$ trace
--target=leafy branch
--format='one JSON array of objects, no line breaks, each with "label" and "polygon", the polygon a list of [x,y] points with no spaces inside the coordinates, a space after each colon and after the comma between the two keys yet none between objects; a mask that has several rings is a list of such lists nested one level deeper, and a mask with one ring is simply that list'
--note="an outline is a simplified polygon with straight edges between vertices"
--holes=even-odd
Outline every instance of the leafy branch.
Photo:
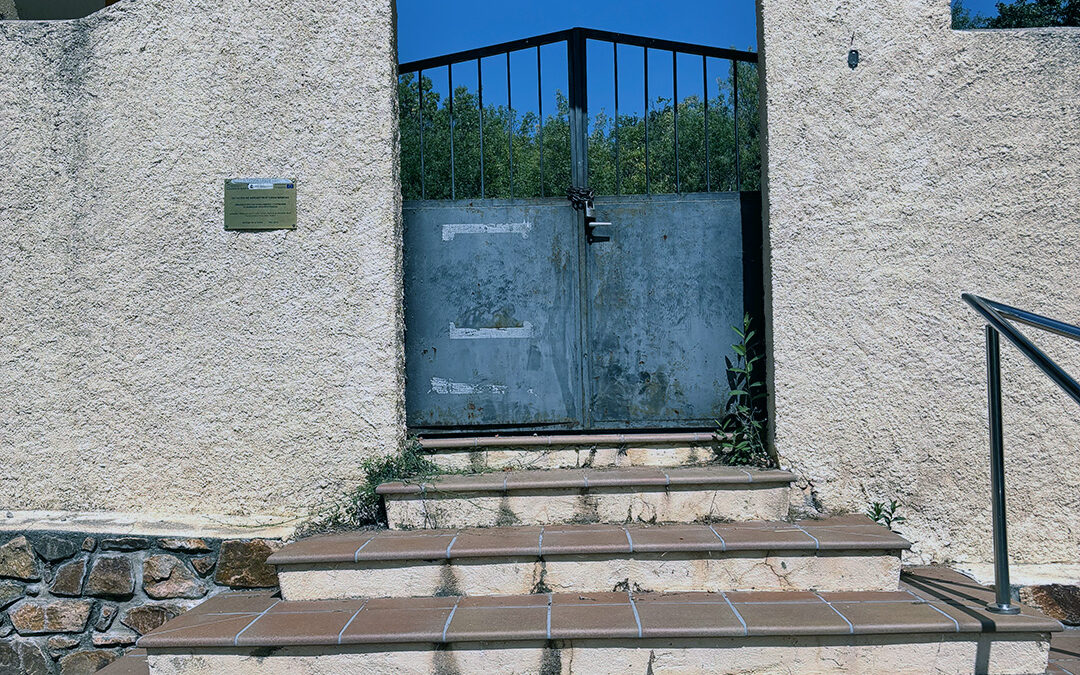
[{"label": "leafy branch", "polygon": [[772,462],[765,444],[764,402],[767,394],[761,364],[764,357],[754,349],[756,333],[752,328],[751,318],[748,313],[744,315],[742,328],[732,327],[739,340],[732,347],[736,358],[725,357],[729,394],[723,419],[717,422],[720,439],[718,446],[718,454],[725,463],[737,465],[769,466]]}]

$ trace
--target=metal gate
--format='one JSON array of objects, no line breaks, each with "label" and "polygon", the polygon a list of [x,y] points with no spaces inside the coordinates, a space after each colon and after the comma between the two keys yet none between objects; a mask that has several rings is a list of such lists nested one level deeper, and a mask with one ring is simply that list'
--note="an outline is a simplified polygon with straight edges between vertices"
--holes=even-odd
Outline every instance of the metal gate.
[{"label": "metal gate", "polygon": [[[407,417],[411,428],[426,431],[707,427],[722,415],[728,392],[725,361],[745,312],[762,316],[760,199],[757,191],[756,114],[756,100],[739,102],[739,72],[757,61],[755,54],[581,29],[567,31],[400,66],[403,152]],[[597,46],[611,49],[615,112],[612,135],[588,118],[588,63]],[[642,118],[619,113],[620,48],[641,50],[644,94]],[[565,45],[567,97],[552,116],[544,118],[542,47]],[[536,107],[521,114],[539,123],[516,125],[511,56],[536,52]],[[670,53],[672,98],[654,103],[649,94],[650,52]],[[484,106],[484,60],[505,60],[505,106]],[[702,96],[679,99],[680,67],[686,56],[700,60]],[[729,95],[709,96],[710,59],[730,62]],[[475,93],[454,84],[454,73],[475,63]],[[446,98],[439,97],[425,71],[446,69]],[[732,131],[734,152],[715,150],[725,131]],[[703,128],[704,134],[691,154],[685,139]],[[572,186],[579,198],[575,206],[564,195]],[[658,137],[674,147],[667,153],[657,146]],[[614,162],[600,168],[604,149]],[[591,180],[600,195],[585,191]],[[506,126],[505,139],[491,133]],[[644,152],[632,144],[644,137]]]}]

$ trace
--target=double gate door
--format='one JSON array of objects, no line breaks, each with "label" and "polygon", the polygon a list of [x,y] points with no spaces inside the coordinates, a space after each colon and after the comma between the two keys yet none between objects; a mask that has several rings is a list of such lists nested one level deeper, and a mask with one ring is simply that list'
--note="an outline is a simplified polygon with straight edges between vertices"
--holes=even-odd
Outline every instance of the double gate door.
[{"label": "double gate door", "polygon": [[583,215],[563,199],[535,199],[405,203],[405,239],[407,415],[410,426],[421,430],[532,429],[694,428],[708,426],[722,414],[728,394],[725,357],[732,357],[733,326],[737,326],[758,290],[760,213],[758,193],[712,193],[685,195],[598,198],[595,204],[597,218],[610,223],[604,237],[586,238]]},{"label": "double gate door", "polygon": [[[424,432],[489,430],[703,428],[722,415],[728,398],[727,363],[745,311],[761,316],[760,195],[743,191],[746,160],[756,157],[753,144],[739,140],[756,129],[756,96],[739,98],[758,57],[752,53],[578,28],[400,65],[405,287],[407,421],[412,428]],[[593,236],[584,213],[553,193],[583,195],[590,179],[589,148],[601,133],[613,144],[614,174],[602,182],[617,195],[595,198],[595,220],[610,222],[602,236]],[[614,128],[606,132],[588,117],[588,60],[610,55]],[[553,116],[544,117],[542,50],[566,59],[566,97]],[[670,55],[671,99],[650,97],[650,75],[663,55]],[[484,82],[485,63],[501,68],[507,85],[497,106]],[[523,83],[536,88],[536,106],[520,124],[514,101]],[[618,83],[643,85],[640,111],[627,113]],[[641,78],[625,78],[627,56],[640,56]],[[679,97],[691,67],[701,94]],[[475,76],[475,91],[454,84],[454,74]],[[536,151],[539,167],[521,168],[528,147]],[[644,141],[635,160],[622,162],[636,137]],[[521,66],[531,64],[535,52],[535,78],[520,80]],[[446,75],[445,97],[436,92],[434,72]],[[533,168],[539,184],[522,187]],[[679,153],[696,147],[696,164]],[[643,181],[624,182],[632,168]],[[657,166],[664,162],[666,179],[658,180]]]}]

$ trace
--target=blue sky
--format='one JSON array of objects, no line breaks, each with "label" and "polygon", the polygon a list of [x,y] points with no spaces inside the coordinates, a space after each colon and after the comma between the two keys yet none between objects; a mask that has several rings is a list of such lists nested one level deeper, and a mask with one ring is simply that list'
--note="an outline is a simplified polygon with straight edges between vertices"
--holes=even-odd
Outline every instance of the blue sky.
[{"label": "blue sky", "polygon": [[[684,0],[669,2],[649,0],[398,0],[399,56],[403,62],[563,29],[578,25],[587,27],[718,46],[756,50],[756,21],[754,0]],[[994,15],[996,0],[965,0],[965,6],[974,12]]]},{"label": "blue sky", "polygon": [[[757,51],[755,0],[497,0],[397,0],[399,62],[406,62],[579,26],[703,44]],[[614,102],[611,47],[590,42],[590,112],[612,112]],[[620,47],[620,112],[640,113],[643,106],[641,49]],[[536,52],[516,52],[512,57],[514,108],[537,111]],[[554,110],[556,90],[566,92],[566,62],[564,46],[550,45],[542,49],[543,106],[545,113]],[[484,102],[499,104],[506,101],[506,75],[504,59],[487,59],[484,64]],[[671,54],[650,52],[650,95],[671,96]],[[680,61],[679,97],[700,93],[702,85],[701,62]],[[474,63],[454,67],[454,84],[476,91],[476,68]],[[995,0],[963,0],[970,11],[995,15]],[[447,74],[445,69],[425,72],[441,95],[447,92]],[[708,81],[714,83],[728,63],[710,59]]]},{"label": "blue sky", "polygon": [[[756,12],[754,0],[685,0],[674,5],[650,0],[515,0],[398,0],[398,33],[399,61],[404,62],[579,26],[694,43],[756,51]],[[612,47],[590,42],[590,112],[613,111]],[[640,112],[643,106],[641,49],[620,46],[620,112]],[[535,52],[516,52],[512,57],[514,107],[519,110],[537,110]],[[545,113],[555,108],[555,90],[566,91],[566,49],[556,44],[542,48],[543,105]],[[505,59],[491,59],[484,61],[484,102],[501,103],[506,100]],[[671,54],[650,52],[650,96],[671,96]],[[701,60],[680,59],[680,97],[699,92],[702,86]],[[475,63],[455,67],[453,84],[475,90],[477,80]],[[444,96],[447,89],[446,70],[425,72],[433,81],[435,90]],[[715,80],[727,66],[727,61],[709,60],[709,81]]]},{"label": "blue sky", "polygon": [[996,5],[999,0],[964,0],[964,6],[974,14],[978,13],[987,16],[993,16],[997,14]]},{"label": "blue sky", "polygon": [[754,0],[685,0],[665,3],[649,0],[398,0],[399,59],[403,62],[578,26],[726,47],[756,50],[756,21]]}]

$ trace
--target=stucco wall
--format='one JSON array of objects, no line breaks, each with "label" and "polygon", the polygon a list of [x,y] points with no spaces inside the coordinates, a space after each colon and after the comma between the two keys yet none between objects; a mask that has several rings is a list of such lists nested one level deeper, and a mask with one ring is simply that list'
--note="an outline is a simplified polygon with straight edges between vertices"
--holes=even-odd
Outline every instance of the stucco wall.
[{"label": "stucco wall", "polygon": [[[965,290],[1080,323],[1080,29],[957,32],[950,30],[948,0],[857,1],[853,0],[760,0],[766,88],[768,207],[771,267],[776,443],[782,461],[808,477],[824,508],[863,510],[869,501],[899,497],[909,521],[900,528],[915,541],[918,555],[945,561],[985,561],[991,557],[983,337],[981,322],[959,297]],[[1009,345],[1004,345],[1008,491],[1013,559],[1018,562],[1076,561],[1080,537],[1080,410]],[[1048,352],[1075,374],[1080,374],[1080,346],[1041,336]],[[846,65],[851,47],[863,57],[857,70]]]},{"label": "stucco wall", "polygon": [[[359,458],[395,449],[403,435],[399,208],[393,0],[359,0],[343,12],[337,1],[125,0],[77,22],[0,22],[0,347],[0,507],[240,515],[297,515],[356,479]],[[298,229],[292,232],[228,233],[223,230],[222,180],[239,176],[287,176],[298,180]]]}]

